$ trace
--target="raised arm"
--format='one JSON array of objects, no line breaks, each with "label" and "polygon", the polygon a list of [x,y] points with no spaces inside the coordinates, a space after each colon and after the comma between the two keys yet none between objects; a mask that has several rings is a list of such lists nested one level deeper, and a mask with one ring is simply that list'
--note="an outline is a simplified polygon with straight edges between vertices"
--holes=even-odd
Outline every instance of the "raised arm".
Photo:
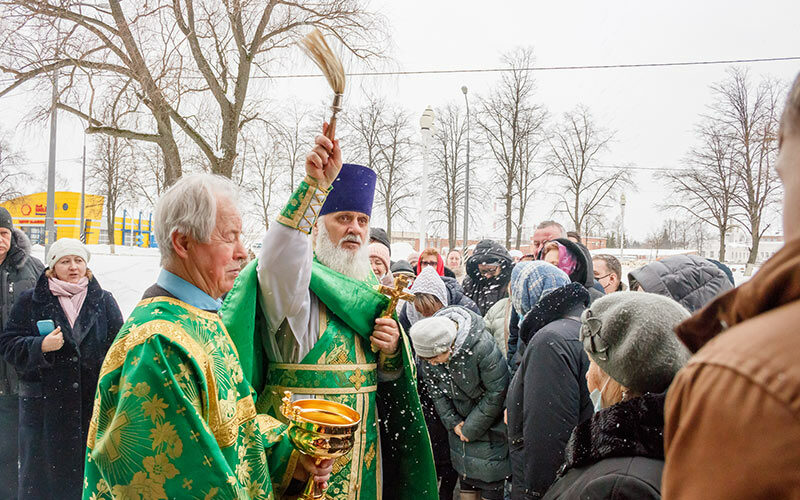
[{"label": "raised arm", "polygon": [[[284,320],[288,321],[293,332],[305,331],[309,322],[310,306],[309,285],[311,273],[312,249],[308,236],[316,221],[316,216],[325,200],[331,184],[338,174],[342,165],[340,148],[337,141],[332,141],[320,134],[315,140],[315,147],[306,157],[306,176],[294,192],[277,219],[278,224],[271,225],[263,241],[258,266],[258,277],[263,309],[268,320],[268,333],[273,334]],[[327,128],[327,123],[323,128],[323,134]]]}]

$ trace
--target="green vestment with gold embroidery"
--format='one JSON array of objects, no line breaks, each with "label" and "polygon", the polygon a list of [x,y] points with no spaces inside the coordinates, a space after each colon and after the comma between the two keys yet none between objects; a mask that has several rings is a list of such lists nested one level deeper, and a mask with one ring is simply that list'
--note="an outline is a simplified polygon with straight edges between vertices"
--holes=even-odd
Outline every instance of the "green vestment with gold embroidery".
[{"label": "green vestment with gold embroidery", "polygon": [[165,297],[155,297],[140,302],[120,331],[102,366],[88,438],[83,499],[102,499],[270,499],[274,497],[267,456],[283,435],[286,427],[272,417],[257,414],[251,386],[244,376],[235,347],[218,315],[195,308],[179,300]]},{"label": "green vestment with gold embroidery", "polygon": [[[437,483],[430,442],[416,390],[416,374],[406,335],[401,331],[400,349],[396,355],[389,357],[379,356],[371,350],[370,336],[376,319],[388,304],[388,298],[377,291],[377,279],[366,282],[354,280],[317,262],[313,263],[309,288],[319,302],[319,337],[313,347],[299,363],[283,363],[277,342],[267,332],[263,310],[259,305],[257,262],[252,262],[241,273],[220,311],[240,354],[245,374],[258,394],[257,403],[259,410],[285,421],[279,410],[284,391],[290,391],[297,395],[329,399],[350,406],[362,415],[353,451],[335,461],[327,494],[332,500],[421,499],[438,499]],[[285,493],[299,456],[287,439],[272,448],[269,459],[277,499],[292,498]],[[302,220],[298,215],[316,195],[304,181],[278,220],[285,225]],[[391,377],[379,377],[379,363],[382,374],[395,374]]]}]

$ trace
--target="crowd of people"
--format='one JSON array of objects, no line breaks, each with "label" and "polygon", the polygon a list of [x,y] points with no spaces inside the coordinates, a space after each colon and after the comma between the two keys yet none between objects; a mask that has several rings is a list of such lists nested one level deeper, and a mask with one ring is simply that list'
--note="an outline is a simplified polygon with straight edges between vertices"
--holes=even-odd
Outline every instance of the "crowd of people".
[{"label": "crowd of people", "polygon": [[[328,489],[331,498],[437,498],[487,499],[796,498],[800,492],[800,370],[795,360],[800,344],[794,325],[800,321],[800,78],[794,83],[781,120],[777,166],[784,187],[783,222],[786,245],[738,288],[725,264],[693,255],[669,256],[623,275],[621,263],[610,254],[591,255],[577,234],[547,220],[536,227],[531,255],[510,251],[492,240],[479,241],[468,254],[429,248],[394,261],[387,232],[369,226],[376,176],[368,168],[342,163],[339,144],[320,134],[306,162],[306,176],[266,235],[260,254],[247,267],[234,186],[225,179],[205,174],[183,177],[159,199],[155,217],[163,270],[127,320],[90,269],[91,251],[78,240],[60,239],[49,246],[44,264],[31,255],[31,243],[0,207],[0,460],[1,498],[296,498],[309,478]],[[277,410],[288,388],[297,396],[331,398],[356,408],[362,419],[353,450],[344,462],[299,456],[286,437],[287,422]],[[401,302],[395,315],[381,313],[388,299],[375,291],[379,284],[392,285],[399,276],[407,277],[413,298]]]}]

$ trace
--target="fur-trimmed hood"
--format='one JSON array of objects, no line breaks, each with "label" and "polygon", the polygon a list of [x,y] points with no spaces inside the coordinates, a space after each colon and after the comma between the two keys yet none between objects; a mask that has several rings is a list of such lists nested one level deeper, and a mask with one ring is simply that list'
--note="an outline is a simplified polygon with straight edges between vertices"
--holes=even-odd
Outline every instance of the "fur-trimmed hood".
[{"label": "fur-trimmed hood", "polygon": [[544,295],[540,299],[528,313],[522,322],[520,328],[520,340],[527,345],[532,337],[542,328],[552,322],[570,315],[579,317],[581,313],[590,303],[589,293],[581,283],[573,282]]},{"label": "fur-trimmed hood", "polygon": [[12,229],[11,246],[5,259],[9,259],[9,264],[18,270],[24,268],[27,258],[31,256],[32,245],[30,240],[26,234],[18,228]]},{"label": "fur-trimmed hood", "polygon": [[575,428],[567,444],[565,452],[565,463],[560,474],[567,470],[593,464],[607,458],[637,456],[664,460],[664,448],[663,441],[665,393],[657,394],[649,394],[616,404],[593,415],[591,419],[584,421]]}]

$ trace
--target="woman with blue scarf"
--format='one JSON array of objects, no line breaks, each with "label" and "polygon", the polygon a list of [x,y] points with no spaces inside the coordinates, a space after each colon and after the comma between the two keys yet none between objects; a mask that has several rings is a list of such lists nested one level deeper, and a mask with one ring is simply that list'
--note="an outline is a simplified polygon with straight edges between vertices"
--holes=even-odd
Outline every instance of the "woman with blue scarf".
[{"label": "woman with blue scarf", "polygon": [[551,264],[541,261],[517,263],[511,275],[511,302],[521,320],[519,344],[515,360],[518,367],[509,387],[507,405],[509,448],[512,470],[512,500],[538,498],[545,493],[555,479],[564,457],[564,450],[572,429],[593,413],[585,376],[589,367],[589,360],[580,342],[580,315],[590,302],[589,293],[581,283],[572,283],[566,273]]}]

